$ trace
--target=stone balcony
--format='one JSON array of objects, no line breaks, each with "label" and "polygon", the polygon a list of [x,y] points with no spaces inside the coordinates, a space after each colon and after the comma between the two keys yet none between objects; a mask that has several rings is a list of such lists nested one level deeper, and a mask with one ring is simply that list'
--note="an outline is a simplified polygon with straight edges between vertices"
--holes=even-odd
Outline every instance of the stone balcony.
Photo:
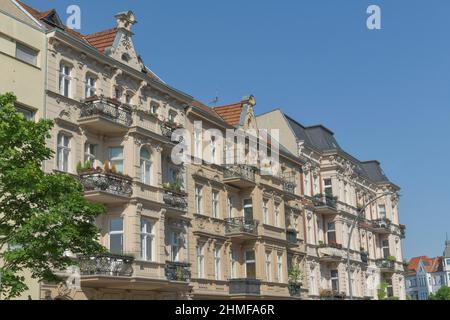
[{"label": "stone balcony", "polygon": [[256,176],[256,170],[254,167],[247,165],[244,164],[240,165],[225,165],[224,172],[224,183],[234,186],[238,188],[246,188],[255,186]]},{"label": "stone balcony", "polygon": [[100,254],[93,256],[80,256],[78,257],[81,275],[111,276],[120,277],[131,277],[133,274],[133,264],[134,258],[106,253],[104,254]]},{"label": "stone balcony", "polygon": [[391,233],[391,221],[388,219],[384,218],[383,219],[371,220],[373,232],[381,234],[386,234]]},{"label": "stone balcony", "polygon": [[383,272],[390,273],[394,273],[395,271],[395,261],[382,258],[384,259],[380,259],[376,260],[376,266]]},{"label": "stone balcony", "polygon": [[261,281],[256,279],[250,279],[247,278],[243,279],[230,279],[229,282],[229,294],[232,295],[260,295],[261,293]]},{"label": "stone balcony", "polygon": [[318,252],[319,260],[322,262],[338,262],[342,260],[346,257],[346,253],[341,244],[335,243],[323,243],[319,245]]},{"label": "stone balcony", "polygon": [[317,195],[312,198],[312,199],[316,212],[320,213],[324,215],[333,215],[337,214],[337,203],[336,199],[330,196]]},{"label": "stone balcony", "polygon": [[163,198],[163,202],[169,207],[177,210],[186,211],[187,209],[188,204],[187,199],[187,194],[183,192],[179,192],[167,189],[164,189]]},{"label": "stone balcony", "polygon": [[132,123],[132,112],[131,107],[124,105],[113,99],[98,97],[94,97],[87,99],[82,105],[78,123],[83,127],[92,132],[108,135],[118,135],[125,134],[128,130]]},{"label": "stone balcony", "polygon": [[132,195],[133,191],[132,186],[132,179],[129,177],[121,174],[111,173],[107,173],[95,169],[85,172],[81,172],[79,175],[79,180],[84,189],[86,198],[90,201],[104,203],[120,203],[127,202]]},{"label": "stone balcony", "polygon": [[252,239],[256,239],[257,233],[258,221],[253,219],[246,219],[243,217],[237,217],[231,218],[226,219],[225,235],[235,240],[239,240],[243,241]]},{"label": "stone balcony", "polygon": [[166,261],[165,270],[165,274],[166,278],[170,281],[186,282],[190,282],[189,281],[191,277],[191,273],[190,269],[191,265],[192,264],[181,262]]}]

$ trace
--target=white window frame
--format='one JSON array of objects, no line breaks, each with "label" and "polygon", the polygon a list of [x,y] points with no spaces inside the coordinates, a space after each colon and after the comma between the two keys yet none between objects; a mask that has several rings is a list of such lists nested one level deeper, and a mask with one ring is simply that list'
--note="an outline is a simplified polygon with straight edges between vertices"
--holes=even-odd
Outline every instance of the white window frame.
[{"label": "white window frame", "polygon": [[[124,172],[124,147],[122,146],[118,146],[114,147],[109,147],[108,153],[109,151],[109,158],[110,166],[112,169],[112,166],[114,163],[117,171],[117,172],[122,173]],[[112,150],[114,149],[121,149],[122,151],[122,157],[112,157]],[[117,165],[118,163],[122,163],[121,164],[122,169],[120,171]]]},{"label": "white window frame", "polygon": [[[154,250],[155,246],[154,223],[149,219],[145,218],[141,218],[141,259],[147,261],[154,261]],[[150,242],[150,256],[148,256],[148,254],[149,244]]]},{"label": "white window frame", "polygon": [[71,76],[72,70],[72,66],[66,63],[62,62],[60,63],[59,78],[59,93],[64,96],[70,98],[71,98],[71,82],[72,78]]},{"label": "white window frame", "polygon": [[214,250],[214,258],[215,276],[215,280],[221,280],[221,249],[220,247],[216,247]]},{"label": "white window frame", "polygon": [[[151,159],[152,157],[152,153],[145,147],[141,147],[139,154],[140,158],[141,181],[143,184],[150,185],[152,184],[152,163]],[[144,150],[149,153],[149,158],[144,158],[142,155],[142,151]]]},{"label": "white window frame", "polygon": [[195,199],[196,213],[198,214],[202,214],[203,210],[202,205],[202,192],[203,188],[201,185],[197,184],[195,186]]},{"label": "white window frame", "polygon": [[282,260],[283,256],[282,253],[278,253],[277,256],[277,279],[279,283],[282,283],[283,281],[283,264]]},{"label": "white window frame", "polygon": [[36,50],[26,45],[19,42],[16,42],[15,58],[26,63],[31,65],[36,66],[38,65],[38,61],[39,51]]},{"label": "white window frame", "polygon": [[59,133],[57,137],[57,167],[59,171],[65,172],[69,172],[71,168],[70,166],[71,160],[71,136],[68,135],[64,133]]},{"label": "white window frame", "polygon": [[197,268],[198,278],[202,279],[203,278],[205,277],[205,273],[204,272],[205,268],[204,264],[205,260],[204,251],[204,244],[200,244],[200,242],[197,246]]},{"label": "white window frame", "polygon": [[[339,283],[339,271],[337,270],[330,270],[330,289],[334,290],[333,289],[333,282],[337,283],[336,284],[337,290],[339,293],[340,288]],[[335,271],[335,275],[334,273]]]},{"label": "white window frame", "polygon": [[214,190],[213,189],[211,196],[212,215],[215,218],[219,218],[219,192]]},{"label": "white window frame", "polygon": [[269,200],[267,199],[263,199],[262,210],[263,208],[263,223],[265,224],[269,224]]},{"label": "white window frame", "polygon": [[[118,254],[119,254],[123,253],[124,249],[124,219],[121,217],[117,218],[114,218],[110,219],[109,223],[108,242],[108,248],[111,252],[111,235],[120,235],[121,243],[122,249],[121,247],[121,252],[112,252]],[[118,230],[112,231],[111,229],[112,221],[114,220],[121,220],[122,222],[122,230]]]},{"label": "white window frame", "polygon": [[275,227],[280,227],[280,203],[275,203],[274,212],[274,223]]},{"label": "white window frame", "polygon": [[233,198],[232,196],[228,196],[227,199],[227,213],[229,219],[230,217],[230,220],[233,216]]},{"label": "white window frame", "polygon": [[179,262],[180,260],[180,252],[181,248],[180,239],[180,232],[176,231],[172,231],[171,234],[171,261],[174,262]]},{"label": "white window frame", "polygon": [[96,95],[96,85],[97,79],[93,76],[91,74],[87,74],[86,76],[85,83],[85,98],[88,98]]},{"label": "white window frame", "polygon": [[265,263],[266,281],[268,282],[272,282],[272,270],[271,261],[272,253],[270,252],[266,252],[265,255]]},{"label": "white window frame", "polygon": [[308,196],[310,196],[310,173],[308,171],[304,171],[306,172],[303,172],[304,180],[304,194]]},{"label": "white window frame", "polygon": [[96,155],[97,145],[87,142],[85,144],[84,163],[85,165],[89,159],[92,169],[95,165]]}]

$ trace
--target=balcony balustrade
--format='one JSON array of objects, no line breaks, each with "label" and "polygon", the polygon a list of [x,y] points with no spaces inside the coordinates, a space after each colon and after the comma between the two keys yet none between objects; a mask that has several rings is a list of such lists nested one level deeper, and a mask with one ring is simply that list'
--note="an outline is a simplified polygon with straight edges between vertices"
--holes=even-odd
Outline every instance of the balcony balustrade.
[{"label": "balcony balustrade", "polygon": [[125,198],[130,198],[133,192],[132,187],[132,178],[120,174],[108,173],[104,173],[94,170],[93,171],[81,173],[79,175],[79,179],[85,191],[87,198],[95,202],[110,203],[119,202],[123,202]]},{"label": "balcony balustrade", "polygon": [[323,262],[336,262],[340,261],[345,258],[346,254],[344,250],[342,249],[342,245],[334,242],[330,243],[324,243],[320,244],[318,250],[319,260]]},{"label": "balcony balustrade", "polygon": [[[166,121],[166,122],[161,123],[160,130],[161,128],[161,135],[169,139],[170,140],[172,140],[172,136],[174,131],[177,129],[181,129],[183,127],[180,125],[170,121]],[[180,143],[182,141],[182,137],[180,137],[179,140]]]},{"label": "balcony balustrade", "polygon": [[108,134],[122,134],[126,132],[132,124],[132,112],[130,107],[123,105],[112,99],[100,98],[94,97],[85,102],[81,107],[79,123],[90,131]]},{"label": "balcony balustrade", "polygon": [[243,165],[226,165],[224,171],[224,182],[231,185],[235,186],[239,188],[251,187],[255,185],[255,173],[256,169],[252,166],[241,164]]},{"label": "balcony balustrade", "polygon": [[133,264],[134,258],[124,256],[105,253],[106,254],[99,254],[92,256],[78,256],[80,271],[81,275],[93,275],[112,276],[131,277],[133,274]]},{"label": "balcony balustrade", "polygon": [[388,259],[379,259],[377,260],[376,261],[376,266],[382,270],[380,271],[387,272],[395,272],[395,261]]},{"label": "balcony balustrade", "polygon": [[237,217],[235,218],[230,218],[226,219],[226,223],[225,232],[226,236],[237,239],[243,240],[252,239],[256,238],[257,234],[258,221],[253,219],[247,219],[243,217]]},{"label": "balcony balustrade", "polygon": [[312,200],[314,205],[317,212],[326,215],[333,215],[337,213],[337,201],[334,197],[326,195],[324,196],[319,194],[319,195],[314,196]]},{"label": "balcony balustrade", "polygon": [[381,219],[373,220],[372,223],[373,231],[377,233],[379,233],[386,234],[391,232],[391,222],[389,219],[383,218]]},{"label": "balcony balustrade", "polygon": [[169,206],[176,209],[185,211],[187,208],[188,203],[187,200],[187,194],[182,192],[177,192],[170,190],[165,189],[167,190],[164,190],[163,199],[164,203]]},{"label": "balcony balustrade", "polygon": [[261,291],[260,289],[261,285],[261,284],[260,280],[254,279],[230,279],[229,282],[229,294],[232,295],[260,295]]},{"label": "balcony balustrade", "polygon": [[191,276],[191,272],[190,270],[191,264],[182,262],[178,262],[166,261],[165,270],[165,274],[167,279],[171,281],[187,282],[190,280]]}]

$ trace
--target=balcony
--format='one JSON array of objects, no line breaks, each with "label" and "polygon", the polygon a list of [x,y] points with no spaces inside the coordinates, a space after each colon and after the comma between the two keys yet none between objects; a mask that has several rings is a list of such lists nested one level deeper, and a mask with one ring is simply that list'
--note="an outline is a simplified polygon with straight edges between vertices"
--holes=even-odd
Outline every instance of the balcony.
[{"label": "balcony", "polygon": [[260,291],[261,284],[260,280],[252,279],[230,279],[229,282],[229,294],[232,295],[260,295]]},{"label": "balcony", "polygon": [[226,165],[224,171],[224,183],[234,186],[238,188],[244,188],[253,187],[255,184],[255,173],[256,169],[254,167],[246,165]]},{"label": "balcony", "polygon": [[245,240],[254,239],[257,237],[257,231],[258,221],[251,219],[246,219],[243,217],[239,217],[235,218],[230,218],[226,219],[225,235],[233,239],[245,241]]},{"label": "balcony", "polygon": [[315,207],[316,211],[317,212],[324,215],[333,215],[337,214],[337,199],[331,196],[324,196],[320,194],[319,194],[315,196],[314,196],[312,200]]},{"label": "balcony", "polygon": [[97,170],[93,170],[88,172],[83,172],[79,174],[79,179],[84,189],[86,198],[91,201],[103,203],[122,203],[128,201],[132,194],[132,178],[120,174],[110,173],[104,173]]},{"label": "balcony", "polygon": [[342,249],[342,245],[337,243],[327,243],[329,244],[322,243],[321,245],[320,243],[318,250],[319,260],[322,262],[338,262],[345,258],[346,254],[344,250]]},{"label": "balcony", "polygon": [[323,300],[342,300],[346,298],[346,294],[343,292],[339,292],[335,290],[325,289],[321,289],[320,292],[320,299]]},{"label": "balcony", "polygon": [[402,224],[399,225],[400,231],[400,237],[403,239],[405,239],[406,235],[406,226]]},{"label": "balcony", "polygon": [[166,261],[165,271],[165,275],[168,280],[170,281],[187,282],[190,280],[191,276],[190,268],[191,264],[187,263]]},{"label": "balcony", "polygon": [[391,223],[389,219],[383,218],[384,219],[373,220],[372,223],[372,227],[374,232],[376,233],[383,234],[387,234],[391,232],[390,226],[391,228]]},{"label": "balcony", "polygon": [[82,256],[78,257],[80,270],[81,275],[93,275],[108,276],[131,277],[133,274],[133,264],[134,258],[119,255],[107,254],[100,254],[93,256]]},{"label": "balcony", "polygon": [[395,261],[391,260],[393,259],[389,259],[385,258],[387,259],[379,259],[376,261],[376,265],[382,272],[386,272],[391,273],[395,272]]},{"label": "balcony", "polygon": [[112,99],[93,97],[84,103],[81,107],[79,122],[80,125],[92,132],[105,134],[108,135],[120,135],[127,132],[132,123],[132,114],[131,109],[127,106],[123,105]]},{"label": "balcony", "polygon": [[[175,130],[183,128],[183,126],[179,124],[177,124],[171,121],[167,121],[160,124],[162,125],[160,127],[161,131],[161,135],[167,138],[171,141],[172,141],[172,135]],[[181,142],[182,141],[182,137],[179,137],[181,138],[177,141]]]},{"label": "balcony", "polygon": [[168,206],[175,209],[183,211],[187,210],[188,201],[187,203],[187,194],[183,192],[178,192],[171,190],[166,189],[164,190],[163,199],[164,203]]}]

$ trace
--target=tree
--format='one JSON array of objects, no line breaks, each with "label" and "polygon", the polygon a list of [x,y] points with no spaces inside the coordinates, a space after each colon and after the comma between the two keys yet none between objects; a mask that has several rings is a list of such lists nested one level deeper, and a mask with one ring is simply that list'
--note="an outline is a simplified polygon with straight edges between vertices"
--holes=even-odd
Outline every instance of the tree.
[{"label": "tree", "polygon": [[450,300],[450,287],[443,286],[445,287],[441,287],[435,294],[431,294],[429,298],[429,300]]},{"label": "tree", "polygon": [[77,263],[65,253],[70,252],[78,254],[89,255],[105,251],[98,241],[99,230],[94,224],[96,217],[106,211],[102,205],[90,203],[84,198],[82,187],[78,181],[68,174],[55,173],[45,174],[42,169],[42,162],[53,157],[53,151],[46,147],[45,140],[50,137],[49,131],[54,124],[49,120],[27,121],[21,113],[17,112],[14,106],[15,96],[10,93],[0,96],[0,262],[1,284],[0,293],[7,299],[18,296],[27,288],[22,272],[28,269],[33,279],[46,282],[57,282],[62,280],[53,272],[64,269]]}]

